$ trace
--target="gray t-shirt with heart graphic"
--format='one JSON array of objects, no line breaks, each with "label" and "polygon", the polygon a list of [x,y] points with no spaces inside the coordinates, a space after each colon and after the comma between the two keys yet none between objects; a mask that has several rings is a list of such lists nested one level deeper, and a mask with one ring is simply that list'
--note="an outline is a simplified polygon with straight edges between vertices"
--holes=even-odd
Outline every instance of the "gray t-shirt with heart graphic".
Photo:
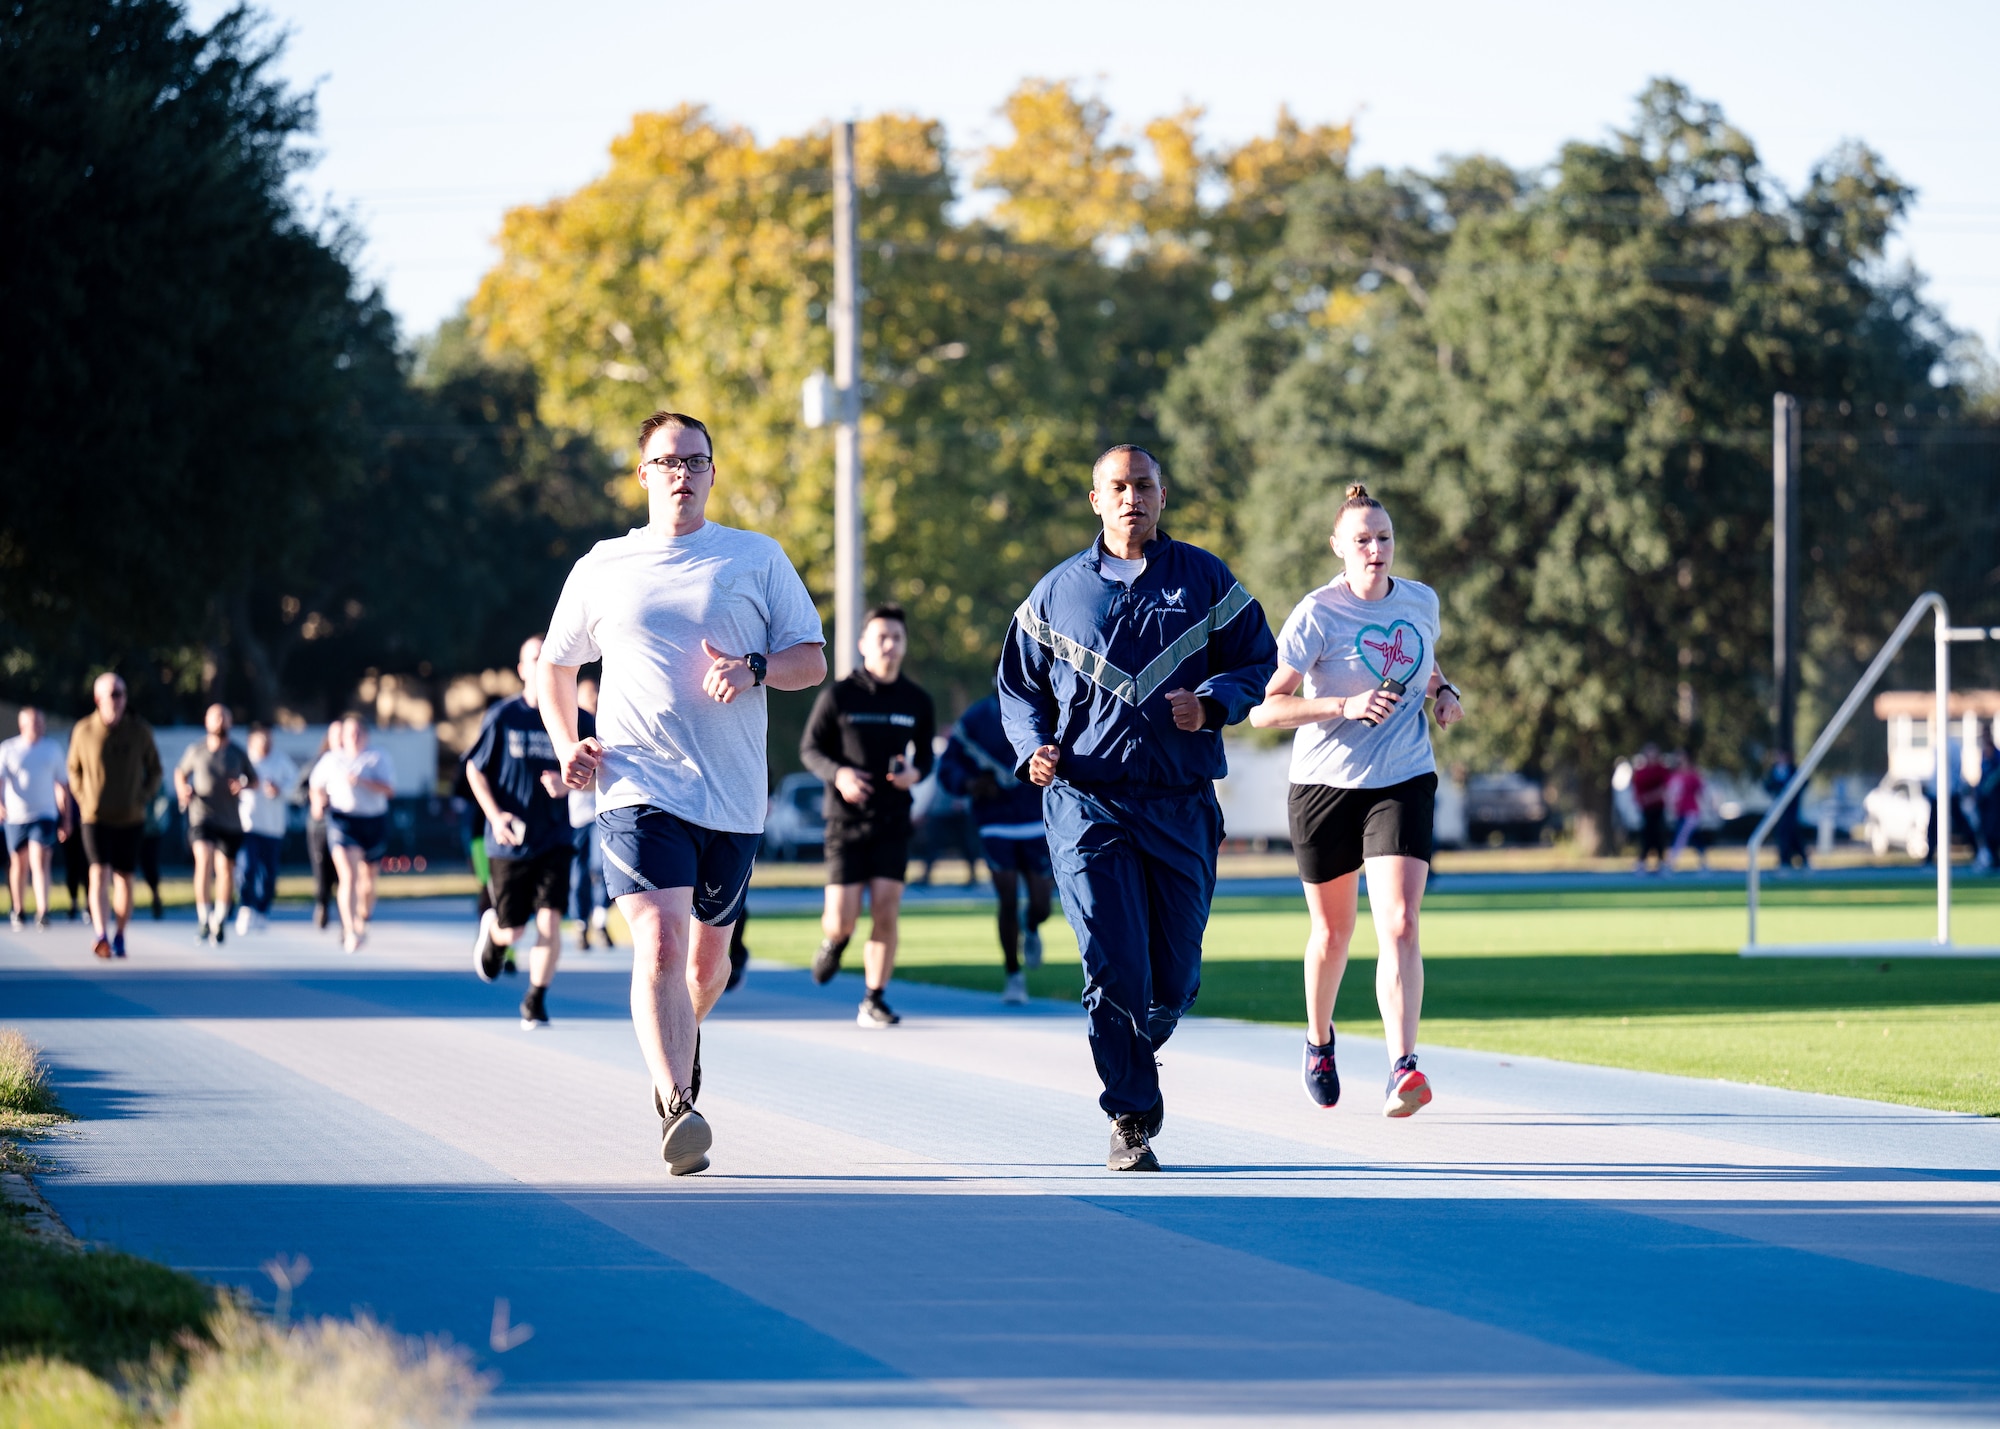
[{"label": "gray t-shirt with heart graphic", "polygon": [[1297,729],[1290,768],[1291,782],[1345,788],[1383,788],[1435,771],[1423,696],[1434,666],[1439,629],[1439,601],[1432,588],[1397,577],[1385,597],[1367,602],[1352,594],[1344,574],[1300,600],[1277,637],[1280,665],[1305,675],[1300,694],[1309,698],[1347,697],[1376,688],[1387,674],[1408,688],[1390,717],[1377,727],[1339,717]]}]

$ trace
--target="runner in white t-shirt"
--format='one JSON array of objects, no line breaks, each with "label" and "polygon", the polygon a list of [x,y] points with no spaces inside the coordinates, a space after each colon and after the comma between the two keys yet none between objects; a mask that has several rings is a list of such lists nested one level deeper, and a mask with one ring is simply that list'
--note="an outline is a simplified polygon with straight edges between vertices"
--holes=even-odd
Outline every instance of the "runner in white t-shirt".
[{"label": "runner in white t-shirt", "polygon": [[[812,687],[825,678],[824,637],[815,606],[781,547],[766,536],[708,522],[704,511],[717,474],[706,426],[691,417],[662,411],[641,424],[638,481],[648,493],[650,524],[599,544],[573,567],[551,620],[540,665],[541,711],[569,787],[596,789],[598,831],[607,884],[635,940],[632,1004],[639,1043],[653,1077],[665,1159],[676,1176],[705,1169],[713,1134],[693,1105],[699,1090],[699,1024],[725,989],[731,928],[740,915],[762,829],[767,795],[765,685],[790,691]],[[578,739],[577,673],[581,665],[603,660],[595,738]]]},{"label": "runner in white t-shirt", "polygon": [[74,835],[65,747],[46,737],[45,718],[39,709],[27,705],[18,712],[19,735],[0,743],[0,801],[4,801],[4,814],[12,926],[17,929],[25,925],[25,894],[30,885],[34,891],[38,927],[48,927],[49,886],[55,846]]},{"label": "runner in white t-shirt", "polygon": [[1335,580],[1306,596],[1287,619],[1278,639],[1279,665],[1250,721],[1256,728],[1297,729],[1291,766],[1290,826],[1312,925],[1305,953],[1308,1018],[1304,1079],[1307,1091],[1321,1107],[1333,1107],[1339,1098],[1332,1014],[1356,921],[1360,873],[1365,869],[1378,942],[1377,993],[1392,1067],[1383,1115],[1406,1118],[1433,1098],[1414,1052],[1424,986],[1417,916],[1433,850],[1433,812],[1437,778],[1423,704],[1434,697],[1440,727],[1463,717],[1457,691],[1438,670],[1439,601],[1430,587],[1391,577],[1395,537],[1387,511],[1359,484],[1349,487],[1329,542],[1346,567]]}]

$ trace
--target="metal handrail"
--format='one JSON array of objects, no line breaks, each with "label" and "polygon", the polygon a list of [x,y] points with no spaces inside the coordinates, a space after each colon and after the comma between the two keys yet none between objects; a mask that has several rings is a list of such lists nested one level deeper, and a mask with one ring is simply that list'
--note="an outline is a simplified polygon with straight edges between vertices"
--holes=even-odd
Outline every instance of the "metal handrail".
[{"label": "metal handrail", "polygon": [[1927,591],[1915,601],[1877,656],[1830,721],[1750,837],[1747,849],[1748,881],[1748,948],[1757,947],[1761,847],[1771,828],[1798,795],[1860,705],[1905,644],[1926,610],[1935,609],[1937,650],[1936,715],[1932,730],[1939,793],[1937,799],[1938,874],[1940,899],[1938,945],[1949,944],[1950,786],[1948,761],[1949,615],[1943,596]]}]

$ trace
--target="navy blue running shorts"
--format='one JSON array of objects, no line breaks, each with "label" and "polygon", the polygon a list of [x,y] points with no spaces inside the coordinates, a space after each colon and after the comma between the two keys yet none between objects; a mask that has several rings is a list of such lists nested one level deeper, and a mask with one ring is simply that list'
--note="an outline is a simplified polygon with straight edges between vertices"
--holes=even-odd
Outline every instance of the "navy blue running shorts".
[{"label": "navy blue running shorts", "polygon": [[687,887],[693,890],[693,913],[701,923],[719,927],[731,925],[741,916],[761,834],[711,831],[654,806],[638,805],[600,811],[596,818],[607,893],[614,899],[633,893]]},{"label": "navy blue running shorts", "polygon": [[58,844],[58,820],[52,818],[5,824],[6,851],[11,855],[30,843],[39,843],[53,850]]},{"label": "navy blue running shorts", "polygon": [[1017,872],[1032,877],[1052,877],[1052,864],[1046,834],[1026,839],[992,837],[981,835],[981,842],[984,859],[992,872]]},{"label": "navy blue running shorts", "polygon": [[327,834],[330,847],[346,847],[358,850],[366,863],[380,862],[387,853],[389,834],[389,818],[387,814],[367,816],[331,809],[327,813]]}]

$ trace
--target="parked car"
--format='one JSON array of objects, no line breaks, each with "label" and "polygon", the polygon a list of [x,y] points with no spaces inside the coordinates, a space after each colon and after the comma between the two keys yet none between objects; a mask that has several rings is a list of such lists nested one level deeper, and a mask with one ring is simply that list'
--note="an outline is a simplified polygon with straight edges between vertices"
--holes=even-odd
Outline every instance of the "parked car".
[{"label": "parked car", "polygon": [[1465,785],[1465,819],[1469,841],[1476,843],[1500,841],[1533,843],[1539,840],[1550,814],[1539,783],[1519,773],[1470,775]]},{"label": "parked car", "polygon": [[1928,856],[1933,813],[1931,803],[1918,780],[1888,776],[1862,799],[1865,816],[1862,834],[1877,857],[1885,856],[1894,848],[1903,848],[1912,859],[1922,860]]},{"label": "parked car", "polygon": [[781,861],[816,860],[824,856],[824,783],[816,776],[806,771],[785,775],[769,801],[762,844],[762,856]]}]

